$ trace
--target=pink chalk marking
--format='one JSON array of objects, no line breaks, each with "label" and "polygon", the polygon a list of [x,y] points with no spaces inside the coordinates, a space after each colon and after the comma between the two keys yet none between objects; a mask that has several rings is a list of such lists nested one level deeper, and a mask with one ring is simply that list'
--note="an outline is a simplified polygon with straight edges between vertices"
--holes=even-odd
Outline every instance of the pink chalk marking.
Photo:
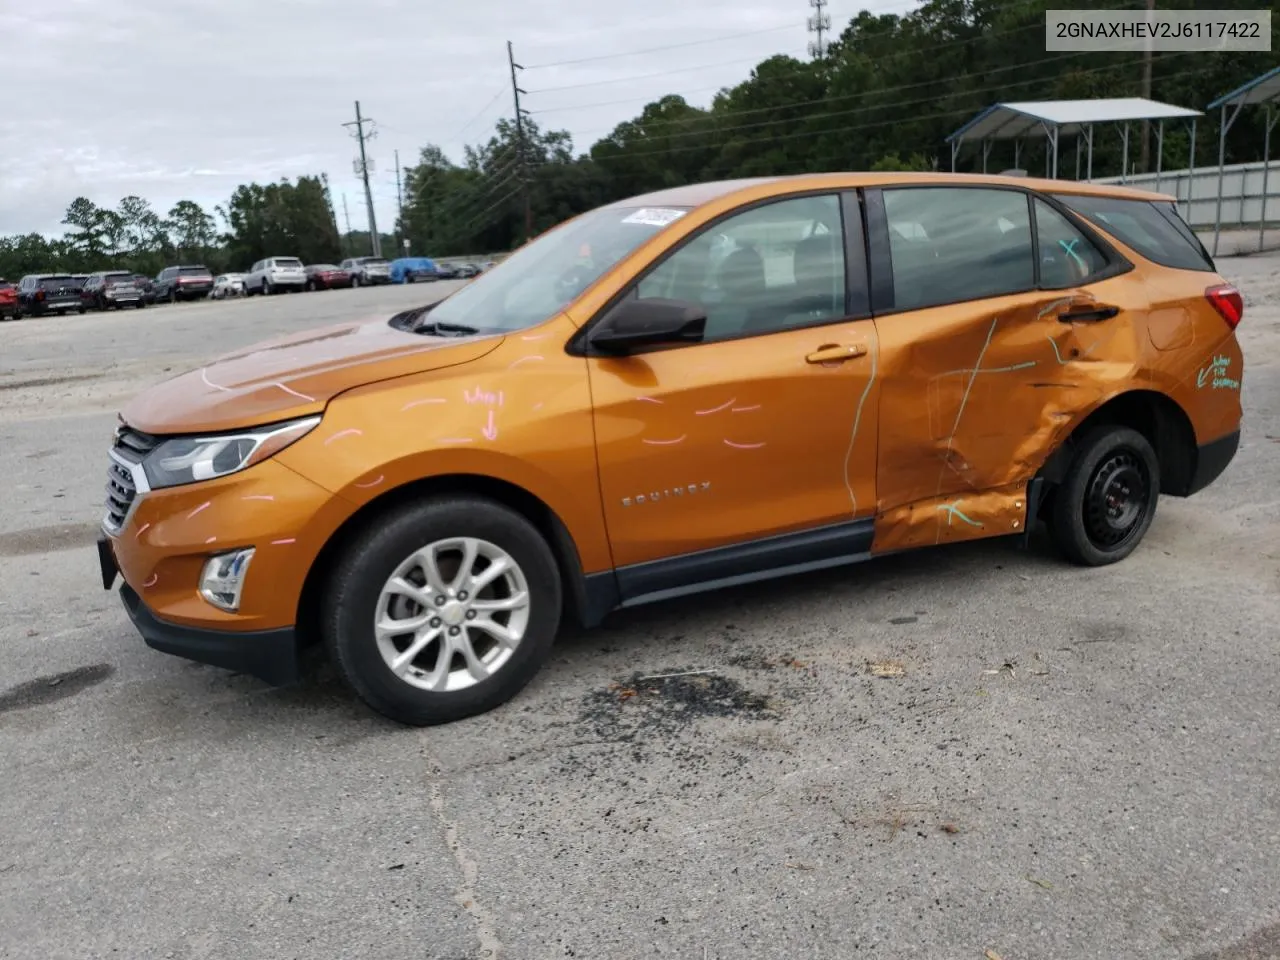
[{"label": "pink chalk marking", "polygon": [[764,442],[750,443],[746,444],[734,442],[724,438],[723,442],[728,446],[739,449],[759,449],[767,444]]},{"label": "pink chalk marking", "polygon": [[504,401],[504,395],[502,391],[499,391],[495,394],[491,392],[487,392],[478,387],[473,390],[465,391],[464,396],[467,403],[472,404],[480,402],[502,406]]},{"label": "pink chalk marking", "polygon": [[491,408],[488,413],[488,417],[486,425],[481,431],[485,438],[491,441],[495,439],[498,435],[498,431],[495,422],[495,413]]},{"label": "pink chalk marking", "polygon": [[543,402],[539,402],[531,408],[534,412],[535,411],[539,409],[543,406]]},{"label": "pink chalk marking", "polygon": [[401,408],[401,412],[405,411],[419,405],[444,403],[447,401],[442,398],[427,398],[408,402]]},{"label": "pink chalk marking", "polygon": [[543,333],[545,334],[531,335],[522,335],[521,339],[525,341],[535,341],[544,339],[550,334]]},{"label": "pink chalk marking", "polygon": [[356,428],[348,428],[334,434],[325,440],[325,445],[328,445],[336,440],[345,436],[358,436],[362,435],[362,431]]},{"label": "pink chalk marking", "polygon": [[731,411],[735,413],[740,412],[747,412],[760,409],[761,404],[756,404],[754,405],[738,407],[733,407]]},{"label": "pink chalk marking", "polygon": [[202,504],[190,512],[187,519],[193,518],[211,505],[211,501],[207,501]]},{"label": "pink chalk marking", "polygon": [[274,501],[274,496],[270,495],[247,495],[242,497],[242,500],[249,501]]},{"label": "pink chalk marking", "polygon": [[149,522],[142,525],[136,533],[135,536],[135,540],[140,538],[145,531],[152,525]]},{"label": "pink chalk marking", "polygon": [[668,440],[655,440],[644,438],[642,438],[642,442],[652,445],[670,445],[677,444],[685,439],[687,435],[681,435],[680,437]]},{"label": "pink chalk marking", "polygon": [[701,410],[695,411],[695,414],[701,416],[719,412],[731,407],[734,402],[736,402],[736,398],[733,398],[719,406],[705,410]]},{"label": "pink chalk marking", "polygon": [[511,369],[524,362],[533,360],[540,361],[544,360],[544,357],[540,355],[529,355],[518,359],[509,364],[508,369]]},{"label": "pink chalk marking", "polygon": [[287,545],[291,544],[296,543],[296,538],[284,538],[271,541],[271,545]]},{"label": "pink chalk marking", "polygon": [[207,544],[212,544],[217,540],[216,536],[212,536],[207,538],[205,542]]},{"label": "pink chalk marking", "polygon": [[635,399],[639,402],[646,402],[656,404],[661,404],[664,402],[662,400],[646,396],[640,396]]},{"label": "pink chalk marking", "polygon": [[379,475],[378,477],[371,481],[364,483],[358,483],[354,485],[361,488],[368,488],[376,486],[384,481],[384,475]]},{"label": "pink chalk marking", "polygon": [[200,374],[203,382],[211,388],[225,392],[231,392],[230,388],[214,383],[209,379],[205,368],[201,368]]},{"label": "pink chalk marking", "polygon": [[473,438],[442,438],[437,442],[444,443],[469,443],[473,442]]},{"label": "pink chalk marking", "polygon": [[149,579],[142,584],[143,588],[148,588],[154,585],[158,580],[158,574],[153,574]]},{"label": "pink chalk marking", "polygon": [[282,383],[276,382],[273,385],[290,394],[310,402],[315,402],[315,398],[302,393],[291,388]]}]

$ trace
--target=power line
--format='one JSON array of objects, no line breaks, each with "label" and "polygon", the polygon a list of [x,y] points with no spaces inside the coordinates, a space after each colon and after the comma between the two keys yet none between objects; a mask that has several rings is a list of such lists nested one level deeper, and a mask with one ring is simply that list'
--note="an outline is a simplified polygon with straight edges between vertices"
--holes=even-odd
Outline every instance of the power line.
[{"label": "power line", "polygon": [[479,111],[460,128],[454,133],[448,142],[455,142],[459,140],[463,132],[488,112],[493,106],[506,92],[506,87],[504,86],[499,89],[480,111]]},{"label": "power line", "polygon": [[[531,95],[540,95],[555,92],[593,87],[669,76],[673,74],[693,72],[748,62],[760,63],[761,59],[759,55],[748,57],[742,57],[724,61],[638,75],[545,88],[536,89]],[[792,50],[776,52],[770,56],[791,55]],[[547,111],[530,111],[534,114]]]},{"label": "power line", "polygon": [[526,68],[532,70],[617,59],[622,57],[633,56],[714,43],[719,43],[730,40],[791,30],[795,29],[794,23],[787,25],[728,35],[649,48],[548,63],[530,65]]},{"label": "power line", "polygon": [[[372,252],[375,257],[381,257],[380,237],[377,229],[373,199],[368,176],[370,167],[366,156],[365,143],[376,135],[376,130],[372,129],[374,120],[361,117],[360,104],[358,99],[355,103],[356,121],[344,123],[344,127],[356,127],[354,135],[359,141],[360,157],[356,164],[356,170],[363,180],[367,206],[369,230],[372,243]],[[371,125],[371,130],[367,135],[363,127],[367,123]]]}]

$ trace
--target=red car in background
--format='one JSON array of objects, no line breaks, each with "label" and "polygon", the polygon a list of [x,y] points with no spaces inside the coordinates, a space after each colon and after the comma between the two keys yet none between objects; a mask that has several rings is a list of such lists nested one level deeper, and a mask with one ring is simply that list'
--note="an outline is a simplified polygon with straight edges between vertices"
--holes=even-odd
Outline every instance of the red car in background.
[{"label": "red car in background", "polygon": [[305,288],[308,292],[323,289],[348,288],[352,285],[352,276],[349,272],[331,264],[313,264],[305,267],[306,283]]},{"label": "red car in background", "polygon": [[19,319],[17,289],[15,285],[0,279],[0,320]]}]

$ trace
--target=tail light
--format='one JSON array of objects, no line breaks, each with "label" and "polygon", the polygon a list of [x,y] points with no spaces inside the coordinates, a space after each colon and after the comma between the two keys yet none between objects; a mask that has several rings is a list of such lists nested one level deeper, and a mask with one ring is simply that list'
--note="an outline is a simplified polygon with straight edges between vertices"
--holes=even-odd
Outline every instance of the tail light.
[{"label": "tail light", "polygon": [[1229,284],[1223,284],[1210,287],[1205,291],[1205,297],[1233,331],[1242,319],[1244,306],[1242,297],[1236,286]]},{"label": "tail light", "polygon": [[35,294],[35,301],[43,301],[45,298],[45,291],[42,289],[38,289]]}]

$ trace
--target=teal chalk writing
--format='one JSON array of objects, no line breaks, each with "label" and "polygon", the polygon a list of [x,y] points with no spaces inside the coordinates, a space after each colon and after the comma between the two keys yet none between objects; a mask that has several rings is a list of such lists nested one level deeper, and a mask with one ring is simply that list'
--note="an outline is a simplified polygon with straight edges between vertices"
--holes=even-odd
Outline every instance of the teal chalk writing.
[{"label": "teal chalk writing", "polygon": [[1197,373],[1197,388],[1203,388],[1207,385],[1212,389],[1239,389],[1240,385],[1239,380],[1228,376],[1231,362],[1230,357],[1215,355],[1208,364]]},{"label": "teal chalk writing", "polygon": [[953,518],[958,517],[967,524],[979,528],[983,528],[983,524],[970,518],[959,509],[960,500],[953,503],[937,505],[936,509],[947,512],[947,526],[951,527]]}]

